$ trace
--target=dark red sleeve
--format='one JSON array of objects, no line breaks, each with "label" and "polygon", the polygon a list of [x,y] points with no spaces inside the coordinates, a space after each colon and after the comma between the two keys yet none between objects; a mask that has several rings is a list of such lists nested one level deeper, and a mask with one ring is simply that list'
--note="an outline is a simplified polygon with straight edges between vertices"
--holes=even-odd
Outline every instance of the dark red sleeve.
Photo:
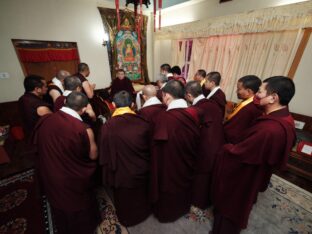
[{"label": "dark red sleeve", "polygon": [[65,96],[60,96],[55,100],[54,107],[54,112],[58,111],[59,110],[64,106]]}]

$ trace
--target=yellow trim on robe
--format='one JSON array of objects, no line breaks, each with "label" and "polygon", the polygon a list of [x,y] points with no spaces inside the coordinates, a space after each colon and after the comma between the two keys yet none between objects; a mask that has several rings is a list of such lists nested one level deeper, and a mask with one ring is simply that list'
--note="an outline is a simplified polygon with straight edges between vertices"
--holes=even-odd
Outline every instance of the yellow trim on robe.
[{"label": "yellow trim on robe", "polygon": [[117,108],[114,112],[112,116],[113,117],[120,115],[126,114],[127,113],[132,114],[136,114],[135,112],[130,109],[130,107],[119,107],[121,108]]},{"label": "yellow trim on robe", "polygon": [[233,117],[244,107],[250,103],[254,101],[253,100],[254,96],[251,97],[241,102],[233,109],[232,113],[227,116],[226,121],[230,120]]},{"label": "yellow trim on robe", "polygon": [[200,83],[201,86],[203,86],[204,82],[205,84],[206,79],[203,79]]}]

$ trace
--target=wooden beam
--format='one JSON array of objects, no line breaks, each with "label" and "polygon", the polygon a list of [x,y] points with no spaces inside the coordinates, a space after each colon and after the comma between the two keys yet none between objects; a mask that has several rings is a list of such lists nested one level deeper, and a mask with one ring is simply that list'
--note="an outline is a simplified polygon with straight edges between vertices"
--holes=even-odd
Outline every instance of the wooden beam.
[{"label": "wooden beam", "polygon": [[289,71],[288,73],[288,77],[292,79],[293,79],[300,62],[305,49],[310,37],[312,30],[312,28],[306,28],[305,30],[304,28],[304,33],[300,43],[293,61]]}]

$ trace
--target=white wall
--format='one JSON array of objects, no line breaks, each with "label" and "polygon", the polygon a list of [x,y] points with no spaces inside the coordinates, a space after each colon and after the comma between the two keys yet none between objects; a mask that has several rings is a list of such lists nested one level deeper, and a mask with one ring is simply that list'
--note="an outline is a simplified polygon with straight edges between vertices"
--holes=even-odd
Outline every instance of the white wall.
[{"label": "white wall", "polygon": [[155,48],[154,55],[154,76],[151,80],[155,81],[158,79],[160,71],[160,66],[165,63],[171,64],[171,40],[156,40],[154,44],[154,50]]},{"label": "white wall", "polygon": [[309,41],[305,50],[302,58],[294,77],[294,81],[296,88],[296,92],[294,97],[289,106],[291,112],[293,112],[309,116],[312,116],[312,37],[310,37]]},{"label": "white wall", "polygon": [[9,72],[10,79],[0,79],[0,102],[14,101],[23,94],[24,90],[22,85],[24,76],[12,43],[10,39],[26,39],[41,40],[70,41],[77,42],[81,61],[89,64],[91,72],[89,80],[97,84],[97,88],[105,87],[109,85],[111,80],[107,52],[106,48],[101,45],[104,33],[102,21],[96,5],[96,0],[29,0],[25,1],[21,0],[0,0],[0,72]]}]

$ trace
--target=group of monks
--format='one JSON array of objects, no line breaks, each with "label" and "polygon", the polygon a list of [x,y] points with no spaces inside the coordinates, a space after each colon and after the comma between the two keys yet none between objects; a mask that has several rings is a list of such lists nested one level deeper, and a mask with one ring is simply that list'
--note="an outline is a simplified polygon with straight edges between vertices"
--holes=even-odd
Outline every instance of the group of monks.
[{"label": "group of monks", "polygon": [[[42,190],[46,195],[51,207],[54,220],[58,233],[93,233],[100,220],[94,189],[99,183],[96,172],[100,171],[101,183],[112,196],[118,218],[123,225],[130,226],[139,224],[152,214],[161,222],[173,222],[192,210],[214,207],[214,221],[212,233],[238,233],[247,226],[249,215],[259,192],[265,191],[274,170],[285,167],[289,152],[295,140],[294,122],[288,110],[288,104],[294,95],[295,87],[291,79],[281,76],[271,77],[261,81],[257,76],[251,75],[241,77],[237,82],[237,97],[242,100],[229,115],[225,116],[226,97],[220,87],[221,77],[219,72],[206,73],[203,69],[197,71],[193,81],[186,82],[178,68],[173,69],[167,64],[161,65],[161,77],[155,85],[146,85],[138,96],[143,101],[143,105],[134,105],[135,92],[130,81],[122,70],[117,70],[117,78],[111,83],[109,99],[114,107],[111,117],[103,124],[95,135],[89,125],[98,118],[89,103],[96,85],[90,84],[86,78],[89,72],[87,64],[80,64],[78,74],[71,76],[64,71],[60,71],[49,90],[42,76],[29,76],[24,79],[25,93],[19,100],[24,119],[25,129],[38,152],[36,167]],[[50,95],[54,109],[44,101],[44,95]],[[63,88],[56,98],[55,85]]]}]

